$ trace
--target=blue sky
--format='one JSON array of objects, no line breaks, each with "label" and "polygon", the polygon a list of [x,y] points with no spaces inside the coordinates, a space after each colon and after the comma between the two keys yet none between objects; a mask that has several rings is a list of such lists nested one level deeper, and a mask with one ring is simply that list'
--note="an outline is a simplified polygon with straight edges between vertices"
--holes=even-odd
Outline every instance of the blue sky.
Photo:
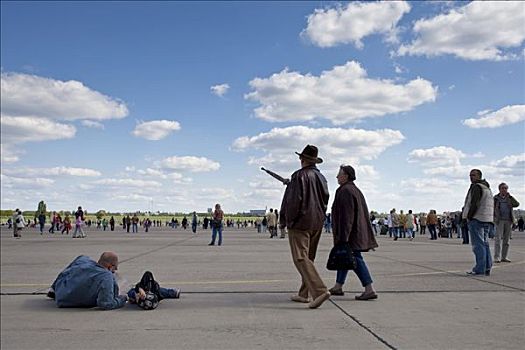
[{"label": "blue sky", "polygon": [[2,181],[1,208],[35,209],[39,200],[46,200],[49,209],[71,209],[81,205],[89,211],[104,210],[203,211],[219,202],[228,213],[280,206],[284,187],[258,169],[262,165],[287,177],[300,166],[295,153],[309,143],[317,145],[325,162],[319,166],[329,181],[332,197],[337,186],[335,178],[339,164],[352,164],[357,169],[357,182],[372,209],[459,210],[469,184],[468,173],[471,167],[479,167],[492,187],[505,180],[518,200],[525,201],[525,143],[524,68],[525,4],[517,2],[481,3],[449,2],[110,2],[1,2],[2,129]]}]

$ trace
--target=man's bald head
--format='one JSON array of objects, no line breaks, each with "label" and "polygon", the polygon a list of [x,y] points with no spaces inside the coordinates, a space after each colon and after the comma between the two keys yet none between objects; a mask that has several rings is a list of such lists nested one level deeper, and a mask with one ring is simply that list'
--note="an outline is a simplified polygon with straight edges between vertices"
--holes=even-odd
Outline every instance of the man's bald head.
[{"label": "man's bald head", "polygon": [[113,252],[103,252],[98,261],[98,264],[108,269],[113,272],[117,270],[118,268],[118,256]]}]

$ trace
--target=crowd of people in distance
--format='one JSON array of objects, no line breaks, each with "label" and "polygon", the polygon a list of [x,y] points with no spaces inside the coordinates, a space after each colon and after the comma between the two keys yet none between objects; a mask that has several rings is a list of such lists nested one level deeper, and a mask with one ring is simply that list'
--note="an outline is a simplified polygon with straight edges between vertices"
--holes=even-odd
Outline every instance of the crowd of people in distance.
[{"label": "crowd of people in distance", "polygon": [[[203,229],[211,229],[211,240],[208,246],[223,245],[223,227],[254,228],[259,233],[269,232],[271,238],[277,237],[279,229],[283,239],[287,235],[293,262],[301,278],[301,285],[297,293],[291,296],[291,302],[306,303],[310,309],[316,309],[332,296],[344,295],[343,287],[350,269],[354,271],[365,291],[355,296],[356,300],[377,300],[378,295],[373,286],[373,279],[362,254],[378,248],[376,237],[383,235],[396,241],[404,237],[411,241],[418,235],[425,235],[428,230],[430,240],[441,238],[462,238],[464,244],[471,244],[475,259],[475,266],[466,274],[490,276],[493,263],[509,262],[509,242],[513,228],[524,231],[524,221],[522,216],[515,220],[514,209],[521,204],[509,193],[507,184],[501,182],[498,187],[499,193],[494,196],[480,169],[471,169],[469,176],[471,182],[461,211],[445,212],[440,216],[433,209],[426,213],[414,214],[412,210],[396,212],[395,207],[386,216],[369,211],[364,195],[354,182],[357,174],[351,165],[341,165],[336,177],[339,186],[336,190],[330,214],[326,214],[329,196],[327,181],[316,165],[323,162],[315,146],[307,145],[301,153],[295,152],[299,157],[301,168],[292,174],[291,179],[285,179],[286,188],[279,211],[271,207],[267,214],[252,220],[226,219],[220,204],[215,204],[213,212],[201,221],[196,213],[183,217],[180,223],[182,231],[191,227],[193,234],[201,224]],[[60,307],[97,306],[103,309],[121,308],[126,302],[135,303],[145,309],[154,309],[161,299],[180,297],[180,290],[161,288],[151,272],[146,271],[141,281],[125,295],[121,295],[113,273],[118,269],[118,256],[112,252],[104,252],[97,263],[86,256],[79,256],[58,275],[48,294]],[[328,289],[314,265],[317,248],[323,231],[332,234],[334,244],[329,257],[336,256],[339,263],[329,268],[336,271],[334,287]],[[52,211],[50,233],[61,230],[68,234],[74,221],[75,227],[72,236],[84,238],[85,213],[79,205],[72,219],[67,214],[63,221],[59,213]],[[126,232],[136,233],[141,226],[147,232],[152,227],[162,227],[162,220],[148,217],[142,219],[136,214],[123,216],[121,224]],[[13,227],[14,236],[20,239],[22,228],[28,226],[20,210],[16,209],[8,224]],[[112,232],[115,228],[115,220],[112,215],[109,220],[102,218],[96,220],[97,229],[106,231],[108,224]],[[46,217],[41,212],[35,220],[34,227],[38,222],[40,234],[43,234]],[[174,229],[179,227],[179,220],[174,217],[163,224]],[[490,237],[494,239],[494,258],[492,258],[489,242]]]}]

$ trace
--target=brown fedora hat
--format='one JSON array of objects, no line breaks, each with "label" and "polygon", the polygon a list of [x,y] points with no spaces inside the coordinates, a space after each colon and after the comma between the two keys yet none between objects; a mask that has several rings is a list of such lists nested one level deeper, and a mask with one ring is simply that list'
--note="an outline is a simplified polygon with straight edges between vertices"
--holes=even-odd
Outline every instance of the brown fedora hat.
[{"label": "brown fedora hat", "polygon": [[303,150],[301,153],[295,152],[298,155],[308,160],[314,161],[316,163],[322,163],[323,161],[322,159],[318,157],[318,150],[316,146],[311,145],[307,145]]}]

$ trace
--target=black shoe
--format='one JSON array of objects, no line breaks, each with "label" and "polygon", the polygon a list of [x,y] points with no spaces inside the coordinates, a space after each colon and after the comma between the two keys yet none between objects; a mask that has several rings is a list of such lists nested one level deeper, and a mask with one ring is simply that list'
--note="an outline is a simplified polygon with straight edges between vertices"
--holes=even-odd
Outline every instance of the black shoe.
[{"label": "black shoe", "polygon": [[213,243],[209,243],[208,246],[212,246],[216,245],[212,242]]},{"label": "black shoe", "polygon": [[55,292],[53,290],[49,290],[46,295],[47,297],[51,299],[55,299]]},{"label": "black shoe", "polygon": [[491,270],[486,270],[485,272],[485,276],[490,276]]},{"label": "black shoe", "polygon": [[[488,275],[485,273],[477,273],[473,271],[469,271],[465,273],[468,275]],[[490,270],[488,270],[488,274],[490,274]]]}]

